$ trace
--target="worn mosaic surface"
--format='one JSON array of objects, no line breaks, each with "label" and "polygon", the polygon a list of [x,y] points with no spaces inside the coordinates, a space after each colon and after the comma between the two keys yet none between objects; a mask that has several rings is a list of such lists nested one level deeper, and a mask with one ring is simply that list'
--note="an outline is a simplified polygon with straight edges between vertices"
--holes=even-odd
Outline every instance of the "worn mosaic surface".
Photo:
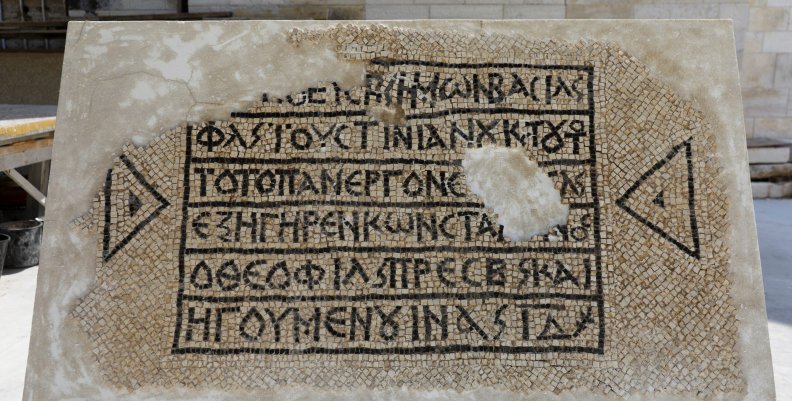
[{"label": "worn mosaic surface", "polygon": [[[180,126],[145,147],[126,146],[108,174],[85,225],[97,234],[97,284],[72,313],[88,334],[105,378],[114,385],[131,389],[149,385],[183,385],[191,387],[262,388],[298,384],[330,389],[399,387],[461,390],[485,386],[514,391],[586,389],[596,393],[625,395],[636,392],[694,393],[703,399],[716,393],[746,391],[737,354],[735,310],[729,297],[726,205],[708,119],[676,95],[638,61],[609,44],[532,42],[517,36],[474,37],[438,31],[343,26],[325,30],[291,32],[292,42],[334,40],[340,57],[367,63],[365,86],[349,88],[330,82],[281,99],[265,94],[254,107],[223,120]],[[490,145],[521,148],[551,177],[570,211],[568,222],[530,240],[516,243],[505,236],[493,212],[467,188],[461,161],[467,149]]]}]

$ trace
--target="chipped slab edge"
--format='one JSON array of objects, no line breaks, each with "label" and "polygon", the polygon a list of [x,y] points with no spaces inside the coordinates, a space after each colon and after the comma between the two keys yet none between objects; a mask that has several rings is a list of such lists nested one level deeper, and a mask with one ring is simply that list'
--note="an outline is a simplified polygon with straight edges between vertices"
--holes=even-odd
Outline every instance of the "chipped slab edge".
[{"label": "chipped slab edge", "polygon": [[[86,212],[92,196],[100,184],[102,173],[92,177],[75,177],[75,172],[106,170],[124,142],[133,136],[151,139],[185,119],[193,121],[244,107],[235,102],[267,90],[274,92],[300,89],[320,80],[354,81],[354,64],[334,58],[331,48],[308,49],[322,52],[311,55],[303,51],[296,60],[321,57],[325,63],[302,64],[302,74],[286,84],[276,83],[277,75],[250,89],[250,93],[217,94],[192,79],[192,72],[203,68],[219,72],[229,64],[195,66],[194,54],[204,46],[230,51],[234,40],[249,34],[247,45],[265,42],[281,48],[288,46],[282,36],[292,28],[325,28],[337,23],[297,21],[220,21],[191,23],[171,22],[144,23],[70,22],[58,117],[51,195],[52,203],[46,219],[45,242],[37,293],[24,400],[91,398],[135,400],[162,399],[329,399],[489,399],[495,395],[502,399],[609,400],[618,398],[581,392],[515,394],[483,389],[458,394],[453,391],[418,392],[409,390],[329,392],[301,387],[285,387],[280,391],[264,394],[253,392],[224,393],[177,389],[147,389],[133,393],[107,387],[96,378],[100,376],[87,354],[78,355],[84,335],[62,329],[63,319],[77,299],[88,291],[93,278],[93,255],[73,255],[65,264],[57,250],[94,244],[92,239],[71,229],[71,220]],[[380,24],[397,27],[443,29],[471,33],[516,33],[540,40],[574,41],[583,40],[609,41],[623,48],[653,71],[654,75],[705,112],[717,133],[720,156],[733,162],[724,166],[732,223],[730,275],[734,284],[732,294],[739,322],[739,349],[748,390],[746,397],[727,393],[715,399],[773,400],[774,393],[764,297],[748,170],[746,144],[735,50],[734,39],[731,21],[697,21],[575,20],[489,21],[458,20],[454,21],[369,21],[354,24]],[[176,74],[168,84],[186,100],[191,97],[194,105],[172,120],[158,113],[148,117],[149,129],[127,132],[106,132],[91,101],[103,82],[114,79],[117,85],[137,78],[166,79],[168,73]],[[138,29],[137,40],[156,31],[205,26],[210,34],[213,26],[222,27],[216,36],[197,34],[200,40],[170,46],[177,64],[148,66],[152,69],[96,79],[89,72],[99,72],[124,63],[135,65],[135,56],[106,57],[107,44],[114,40],[112,32],[93,44],[80,44],[87,31],[103,25],[148,24],[152,29]],[[68,161],[60,153],[69,154],[71,138],[85,130],[79,119],[92,118],[101,143],[81,147],[82,159]],[[632,395],[629,400],[683,400],[685,396],[652,393]],[[93,58],[75,58],[75,51],[91,47]],[[337,77],[324,74],[333,68],[346,71],[347,76]],[[178,80],[184,69],[190,70],[187,79]],[[228,37],[219,38],[229,31],[237,35]],[[159,68],[160,77],[150,75]],[[670,80],[674,75],[685,79]]]}]

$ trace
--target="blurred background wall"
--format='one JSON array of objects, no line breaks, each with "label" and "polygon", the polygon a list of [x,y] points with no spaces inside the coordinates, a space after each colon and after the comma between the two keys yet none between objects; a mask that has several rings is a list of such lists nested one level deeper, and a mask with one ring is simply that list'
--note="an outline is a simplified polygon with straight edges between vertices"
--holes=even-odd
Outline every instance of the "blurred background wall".
[{"label": "blurred background wall", "polygon": [[448,18],[493,19],[584,19],[723,18],[733,20],[743,89],[747,135],[792,139],[792,23],[790,16],[792,0],[326,0],[259,0],[0,0],[2,15],[0,34],[0,103],[56,104],[65,24],[56,25],[66,19],[183,19],[258,19],[313,19],[317,20],[386,19],[439,19]]}]

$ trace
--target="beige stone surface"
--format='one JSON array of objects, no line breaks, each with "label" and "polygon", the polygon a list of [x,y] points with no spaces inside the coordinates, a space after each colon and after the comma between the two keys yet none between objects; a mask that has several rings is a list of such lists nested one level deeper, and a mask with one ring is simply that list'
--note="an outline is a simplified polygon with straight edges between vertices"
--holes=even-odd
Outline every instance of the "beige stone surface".
[{"label": "beige stone surface", "polygon": [[744,50],[745,54],[752,53],[750,54],[761,53],[762,47],[763,34],[758,32],[746,32],[744,39]]},{"label": "beige stone surface", "polygon": [[778,183],[770,182],[751,182],[753,198],[757,199],[772,198],[787,198],[792,197],[792,183],[788,182],[782,182]]},{"label": "beige stone surface", "polygon": [[532,5],[528,6],[520,5],[504,5],[503,18],[506,19],[561,19],[565,18],[565,7],[558,5]]},{"label": "beige stone surface", "polygon": [[744,102],[745,113],[754,117],[779,117],[786,116],[789,99],[789,94],[787,90],[756,86],[757,87],[747,87],[743,90]]},{"label": "beige stone surface", "polygon": [[750,18],[749,29],[752,31],[779,31],[786,30],[789,20],[789,12],[787,9],[777,8],[766,8],[762,9],[758,9],[751,13]]},{"label": "beige stone surface", "polygon": [[[747,119],[756,119],[756,129],[747,131],[749,137],[756,136],[791,137],[792,133],[792,115],[789,108],[784,112],[780,108],[785,102],[789,105],[790,77],[790,59],[789,34],[792,27],[790,23],[790,12],[792,12],[792,4],[782,1],[753,1],[750,5],[750,23],[745,35],[744,52],[742,59],[743,87],[743,97],[746,104],[745,112]],[[768,117],[772,117],[773,130],[767,130]],[[771,65],[770,61],[771,57],[775,60]]]},{"label": "beige stone surface", "polygon": [[741,77],[742,85],[749,86],[759,86],[770,87],[773,83],[773,73],[776,67],[776,55],[771,53],[761,53],[752,56],[752,57],[744,59],[743,64],[744,71]]},{"label": "beige stone surface", "polygon": [[790,158],[790,151],[789,147],[770,147],[766,148],[752,148],[748,149],[749,164],[761,164],[784,163],[788,162]]},{"label": "beige stone surface", "polygon": [[633,6],[625,2],[621,2],[616,4],[575,4],[571,3],[566,6],[566,17],[570,19],[627,19],[632,18]]},{"label": "beige stone surface", "polygon": [[792,163],[783,163],[779,164],[757,165],[750,165],[751,177],[753,179],[787,179],[792,178]]},{"label": "beige stone surface", "polygon": [[778,54],[775,69],[775,75],[773,83],[775,87],[780,88],[788,89],[792,88],[792,54]]},{"label": "beige stone surface", "polygon": [[754,124],[754,132],[756,137],[784,138],[788,139],[791,130],[789,118],[756,118]]},{"label": "beige stone surface", "polygon": [[[69,315],[96,283],[96,236],[76,229],[73,222],[87,213],[107,171],[125,143],[143,146],[163,133],[185,123],[226,118],[230,112],[247,109],[264,92],[280,97],[326,81],[337,81],[343,88],[361,85],[364,64],[341,59],[329,43],[305,41],[296,45],[287,41],[287,33],[296,27],[314,29],[334,26],[325,22],[240,22],[170,23],[71,23],[64,67],[50,195],[52,207],[48,208],[25,396],[29,400],[80,399],[352,399],[493,399],[661,399],[672,400],[691,399],[690,393],[648,388],[619,395],[600,390],[593,393],[584,389],[547,393],[512,393],[501,389],[479,388],[457,393],[454,387],[433,389],[387,388],[368,389],[357,387],[330,391],[308,387],[276,387],[267,391],[145,386],[131,391],[108,384],[91,352],[92,343]],[[733,162],[722,165],[724,194],[728,199],[728,219],[731,229],[726,238],[725,273],[732,285],[727,297],[736,309],[736,348],[745,391],[713,395],[720,400],[768,400],[774,398],[761,278],[749,186],[743,123],[731,26],[728,22],[678,21],[591,21],[586,23],[558,21],[525,22],[439,21],[391,23],[385,25],[421,29],[440,29],[475,37],[488,34],[516,35],[536,41],[605,42],[624,50],[648,67],[649,73],[703,113],[712,129],[716,156]],[[646,372],[629,372],[639,387]],[[625,371],[629,366],[607,365],[601,368]]]}]

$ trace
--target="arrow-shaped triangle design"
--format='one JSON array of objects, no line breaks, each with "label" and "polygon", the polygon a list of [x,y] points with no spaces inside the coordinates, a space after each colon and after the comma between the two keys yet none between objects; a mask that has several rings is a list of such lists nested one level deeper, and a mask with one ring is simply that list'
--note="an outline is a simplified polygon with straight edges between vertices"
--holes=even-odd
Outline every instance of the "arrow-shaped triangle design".
[{"label": "arrow-shaped triangle design", "polygon": [[133,192],[129,190],[128,205],[128,210],[130,215],[133,216],[137,213],[137,211],[141,209],[143,205],[139,197]]},{"label": "arrow-shaped triangle design", "polygon": [[664,190],[661,190],[655,197],[653,201],[654,204],[662,208],[666,208],[665,207]]},{"label": "arrow-shaped triangle design", "polygon": [[[695,210],[695,189],[693,173],[691,138],[677,145],[661,160],[656,163],[643,173],[615,203],[633,217],[682,251],[695,258],[700,258],[700,247]],[[669,194],[674,194],[686,202],[669,201]]]},{"label": "arrow-shaped triangle design", "polygon": [[[120,158],[125,168],[121,171],[109,170],[105,181],[104,196],[104,212],[105,216],[103,246],[103,253],[104,261],[108,261],[147,225],[159,215],[163,209],[171,205],[145,178],[124,154]],[[115,224],[115,228],[111,231],[111,224]],[[116,220],[111,221],[111,216],[115,216]],[[131,175],[132,179],[127,178]]]}]

